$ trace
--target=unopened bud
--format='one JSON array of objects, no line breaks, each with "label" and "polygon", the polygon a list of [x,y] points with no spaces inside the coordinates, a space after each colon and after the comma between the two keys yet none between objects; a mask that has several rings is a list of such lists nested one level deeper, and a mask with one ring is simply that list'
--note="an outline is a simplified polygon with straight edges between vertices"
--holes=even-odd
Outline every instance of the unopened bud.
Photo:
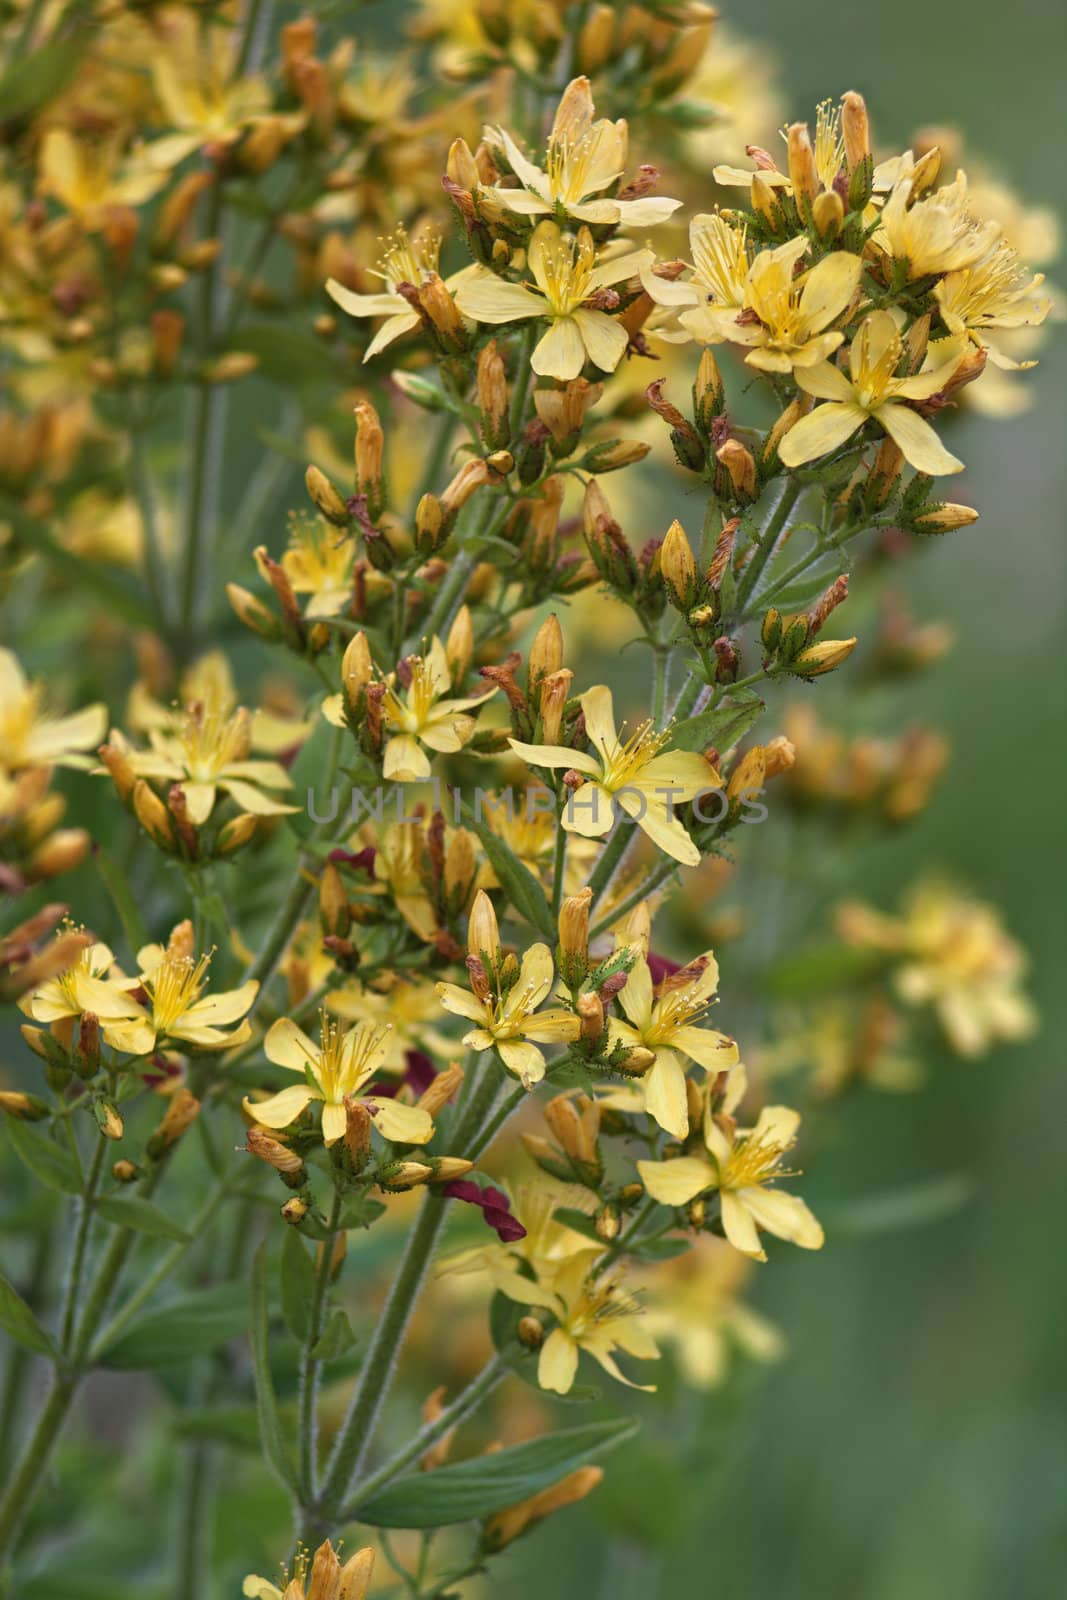
[{"label": "unopened bud", "polygon": [[93,1103],[93,1114],[102,1135],[107,1138],[116,1141],[123,1137],[124,1125],[122,1117],[112,1102],[100,1099]]},{"label": "unopened bud", "polygon": [[500,943],[497,917],[491,901],[484,890],[479,890],[473,903],[469,917],[467,942],[469,954],[496,968],[500,958]]},{"label": "unopened bud", "polygon": [[531,1315],[526,1315],[519,1319],[516,1330],[519,1341],[528,1349],[539,1349],[544,1339],[544,1327],[539,1319]]},{"label": "unopened bud", "polygon": [[251,374],[259,365],[259,357],[249,352],[234,351],[225,354],[203,369],[201,376],[205,384],[214,385],[235,382]]},{"label": "unopened bud", "polygon": [[823,239],[835,238],[844,221],[845,211],[844,203],[836,190],[827,190],[818,194],[812,205],[812,219],[817,230]]},{"label": "unopened bud", "polygon": [[944,503],[924,512],[914,518],[911,525],[917,532],[925,534],[943,534],[973,524],[978,518],[979,513],[972,507],[951,503]]},{"label": "unopened bud", "polygon": [[481,415],[482,433],[487,449],[499,451],[508,443],[509,435],[508,423],[509,401],[504,363],[495,340],[491,339],[479,353],[477,364],[477,401]]},{"label": "unopened bud", "polygon": [[292,1226],[300,1226],[309,1211],[309,1205],[307,1201],[297,1196],[294,1196],[280,1208],[280,1213],[283,1219]]},{"label": "unopened bud", "polygon": [[483,1545],[487,1550],[498,1551],[511,1542],[533,1524],[556,1511],[583,1499],[603,1481],[603,1468],[587,1465],[578,1469],[551,1487],[541,1491],[520,1504],[496,1513],[486,1520],[483,1532]]},{"label": "unopened bud", "polygon": [[752,500],[756,497],[756,467],[753,455],[741,441],[736,439],[728,439],[716,452],[716,458],[725,469],[730,479],[734,493],[739,499]]},{"label": "unopened bud", "polygon": [[594,1043],[603,1036],[605,1024],[604,1007],[598,993],[587,993],[580,996],[577,1003],[577,1009],[580,1020],[580,1037],[587,1042]]},{"label": "unopened bud", "polygon": [[185,326],[185,318],[179,311],[165,308],[155,311],[151,318],[154,366],[161,375],[168,376],[173,372],[180,352]]},{"label": "unopened bud", "polygon": [[573,677],[572,670],[562,667],[559,671],[547,675],[541,682],[540,703],[539,707],[542,724],[542,734],[546,743],[558,743],[562,734],[563,716]]},{"label": "unopened bud", "polygon": [[99,748],[98,754],[108,773],[122,802],[128,806],[132,804],[133,790],[138,780],[124,750],[117,745],[105,744]]},{"label": "unopened bud", "polygon": [[809,130],[806,124],[794,123],[787,130],[788,163],[790,180],[794,198],[803,216],[803,202],[812,203],[820,191],[821,185],[816,166]]},{"label": "unopened bud", "polygon": [[418,1108],[427,1112],[434,1119],[455,1095],[464,1081],[464,1070],[462,1066],[453,1062],[438,1074],[417,1101]]},{"label": "unopened bud", "polygon": [[698,425],[706,434],[710,435],[713,422],[722,412],[724,401],[724,387],[719,367],[710,348],[705,348],[702,353],[693,386],[694,415]]},{"label": "unopened bud", "polygon": [[433,1180],[438,1183],[449,1182],[464,1176],[473,1170],[475,1164],[471,1160],[454,1157],[433,1158]]},{"label": "unopened bud", "polygon": [[621,1226],[619,1212],[615,1206],[609,1204],[602,1207],[597,1213],[594,1220],[594,1224],[597,1235],[601,1240],[609,1243],[618,1237]]},{"label": "unopened bud", "polygon": [[303,1186],[307,1179],[307,1170],[301,1157],[289,1147],[259,1127],[249,1127],[246,1132],[246,1149],[254,1156],[277,1171],[288,1186],[295,1189]]},{"label": "unopened bud", "polygon": [[466,461],[446,487],[440,499],[441,510],[446,524],[450,525],[458,512],[478,489],[490,481],[492,471],[484,460],[475,458]]},{"label": "unopened bud", "polygon": [[200,1111],[200,1101],[187,1089],[179,1088],[170,1099],[167,1109],[159,1125],[147,1142],[147,1153],[153,1159],[157,1159],[176,1144],[196,1119]]},{"label": "unopened bud", "polygon": [[369,401],[362,400],[355,406],[356,432],[354,449],[357,491],[366,498],[368,515],[373,520],[379,515],[384,505],[382,473],[384,446],[384,435],[377,412]]},{"label": "unopened bud", "polygon": [[20,1091],[0,1090],[0,1112],[16,1120],[34,1122],[50,1116],[50,1107],[46,1102],[35,1096]]},{"label": "unopened bud", "polygon": [[644,1047],[634,1047],[622,1060],[617,1066],[617,1070],[630,1077],[643,1077],[654,1065],[656,1058],[655,1052]]},{"label": "unopened bud", "polygon": [[562,630],[557,616],[552,612],[540,626],[531,644],[529,655],[529,680],[530,691],[533,695],[541,680],[562,668],[564,645]]},{"label": "unopened bud", "polygon": [[168,854],[173,854],[177,849],[177,840],[172,819],[164,803],[144,779],[137,779],[133,791],[133,808],[139,822],[156,846]]},{"label": "unopened bud", "polygon": [[652,445],[638,441],[616,440],[593,446],[587,453],[582,463],[583,467],[592,474],[601,474],[622,469],[643,459],[650,451]]},{"label": "unopened bud", "polygon": [[441,501],[433,492],[425,492],[420,499],[415,514],[415,534],[414,541],[417,552],[422,556],[427,557],[434,554],[447,538],[448,531],[445,526],[445,516]]},{"label": "unopened bud", "polygon": [[687,611],[692,605],[696,597],[696,575],[695,562],[689,541],[680,523],[675,519],[670,526],[660,548],[660,570],[668,591],[671,602],[678,610]]},{"label": "unopened bud", "polygon": [[587,887],[576,894],[565,898],[561,904],[558,921],[560,953],[564,960],[582,963],[583,972],[588,953],[589,927],[589,916],[593,890]]},{"label": "unopened bud", "polygon": [[245,588],[235,583],[226,583],[226,593],[232,608],[241,622],[262,637],[272,642],[277,641],[282,634],[277,618],[261,601]]},{"label": "unopened bud", "polygon": [[846,161],[850,172],[860,166],[871,155],[869,121],[864,97],[856,91],[847,91],[843,97],[841,108],[841,125],[845,148]]},{"label": "unopened bud", "polygon": [[351,519],[346,504],[332,483],[319,468],[312,464],[307,467],[305,478],[306,485],[309,495],[319,512],[335,525],[346,528]]},{"label": "unopened bud", "polygon": [[385,1192],[402,1192],[427,1183],[434,1179],[434,1169],[424,1163],[414,1161],[402,1161],[390,1165],[379,1174],[378,1184]]},{"label": "unopened bud", "polygon": [[141,1176],[141,1170],[133,1161],[123,1158],[113,1164],[111,1170],[112,1177],[118,1182],[126,1184],[136,1181]]},{"label": "unopened bud", "polygon": [[846,640],[817,641],[800,652],[791,665],[791,670],[799,676],[812,677],[830,672],[840,665],[850,656],[858,640],[854,637]]}]

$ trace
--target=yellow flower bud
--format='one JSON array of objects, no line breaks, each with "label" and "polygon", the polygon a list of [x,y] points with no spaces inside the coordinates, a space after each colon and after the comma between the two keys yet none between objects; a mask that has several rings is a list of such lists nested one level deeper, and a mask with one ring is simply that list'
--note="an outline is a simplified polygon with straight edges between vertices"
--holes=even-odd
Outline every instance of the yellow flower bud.
[{"label": "yellow flower bud", "polygon": [[482,431],[487,447],[499,451],[508,441],[509,396],[504,363],[495,340],[491,339],[479,353],[476,372],[477,401],[481,413]]},{"label": "yellow flower bud", "polygon": [[428,556],[434,553],[447,535],[444,510],[441,502],[435,494],[428,492],[421,496],[415,514],[415,546],[420,555]]},{"label": "yellow flower bud", "polygon": [[806,124],[794,123],[787,128],[788,169],[794,197],[800,208],[805,200],[811,203],[820,191],[821,185],[816,166],[809,130]]},{"label": "yellow flower bud", "polygon": [[563,668],[547,675],[541,681],[539,707],[542,725],[542,737],[546,743],[554,744],[559,742],[562,732],[563,716],[574,672],[567,668]]},{"label": "yellow flower bud", "polygon": [[453,1062],[436,1076],[417,1102],[419,1108],[425,1110],[433,1119],[445,1107],[458,1091],[464,1080],[464,1070],[460,1064]]},{"label": "yellow flower bud", "polygon": [[368,642],[365,634],[361,629],[350,639],[342,658],[342,680],[345,696],[352,708],[357,705],[362,692],[372,680],[374,675],[373,663]]},{"label": "yellow flower bud", "polygon": [[812,205],[812,216],[815,227],[823,238],[835,237],[844,220],[845,210],[841,196],[834,190],[819,192]]},{"label": "yellow flower bud", "polygon": [[474,458],[465,462],[445,489],[441,497],[440,503],[446,524],[450,522],[475,491],[490,480],[491,470],[483,459]]},{"label": "yellow flower bud", "polygon": [[332,483],[319,468],[312,464],[307,467],[305,478],[306,486],[310,497],[320,513],[337,526],[347,526],[350,520],[349,513],[344,501]]},{"label": "yellow flower bud", "polygon": [[368,513],[373,518],[379,514],[383,504],[382,472],[384,447],[384,435],[377,412],[368,400],[360,400],[355,407],[356,430],[354,448],[357,491],[366,497]]},{"label": "yellow flower bud", "polygon": [[220,829],[215,842],[214,851],[215,856],[222,858],[232,855],[249,843],[256,833],[258,826],[258,818],[252,813],[242,813],[225,823]]},{"label": "yellow flower bud", "polygon": [[501,951],[497,918],[491,901],[484,890],[479,890],[473,903],[468,922],[468,936],[467,941],[469,954],[489,963],[495,968],[499,960]]},{"label": "yellow flower bud", "polygon": [[584,962],[588,956],[589,918],[592,890],[587,886],[577,894],[565,898],[560,908],[558,923],[560,949],[564,958],[576,958]]},{"label": "yellow flower bud", "polygon": [[818,641],[801,651],[791,664],[791,670],[804,677],[812,677],[832,671],[849,657],[856,645],[857,637],[846,640],[834,640]]},{"label": "yellow flower bud", "polygon": [[756,492],[756,467],[753,455],[741,441],[736,439],[728,439],[716,452],[716,458],[728,473],[734,492],[740,498],[754,500]]},{"label": "yellow flower bud", "polygon": [[707,434],[710,430],[712,423],[722,410],[724,397],[724,385],[718,365],[710,348],[705,348],[701,354],[693,389],[695,419]]},{"label": "yellow flower bud", "polygon": [[203,381],[212,385],[216,385],[238,381],[255,371],[259,365],[259,357],[249,352],[232,351],[225,354],[209,365],[202,372]]},{"label": "yellow flower bud", "polygon": [[282,635],[277,618],[261,601],[245,588],[235,583],[226,583],[226,594],[235,613],[241,622],[265,639],[276,640]]},{"label": "yellow flower bud", "polygon": [[47,1103],[39,1098],[20,1091],[5,1090],[0,1092],[0,1112],[19,1121],[38,1121],[50,1115],[50,1109]]},{"label": "yellow flower bud", "polygon": [[671,524],[660,548],[659,556],[661,573],[667,585],[670,598],[678,609],[687,610],[695,598],[696,582],[695,562],[689,541],[680,523],[675,519]]},{"label": "yellow flower bud", "polygon": [[613,6],[605,4],[593,6],[579,32],[576,47],[576,61],[582,72],[590,75],[598,73],[612,58],[615,47],[616,14]]},{"label": "yellow flower bud", "polygon": [[762,790],[766,774],[766,757],[764,747],[757,745],[748,750],[734,768],[727,785],[727,796],[732,801],[739,799],[748,794]]},{"label": "yellow flower bud", "polygon": [[476,162],[465,140],[458,137],[450,146],[446,161],[446,175],[462,189],[469,192],[476,191],[480,186],[480,178]]},{"label": "yellow flower bud", "polygon": [[577,1469],[557,1483],[515,1506],[496,1513],[486,1521],[483,1533],[483,1543],[488,1550],[498,1551],[514,1540],[529,1527],[553,1512],[580,1501],[602,1482],[603,1469],[593,1466],[585,1466]]},{"label": "yellow flower bud", "polygon": [[564,644],[562,630],[556,613],[551,613],[540,626],[531,644],[529,655],[529,680],[532,693],[540,681],[561,668],[563,662]]},{"label": "yellow flower bud", "polygon": [[916,531],[926,534],[943,534],[972,524],[978,519],[979,513],[974,508],[954,503],[944,503],[929,510],[914,518],[913,525]]},{"label": "yellow flower bud", "polygon": [[470,611],[468,605],[463,605],[457,612],[449,631],[445,645],[445,652],[453,686],[459,684],[466,675],[473,655],[474,643],[473,625]]},{"label": "yellow flower bud", "polygon": [[158,1127],[150,1137],[146,1146],[149,1156],[156,1159],[175,1144],[184,1134],[200,1113],[200,1101],[187,1089],[179,1088],[171,1098],[166,1111]]},{"label": "yellow flower bud", "polygon": [[841,124],[845,147],[846,161],[850,171],[855,170],[870,154],[870,133],[867,109],[863,96],[855,91],[847,91],[843,97],[841,111]]},{"label": "yellow flower bud", "polygon": [[474,1162],[467,1159],[454,1157],[442,1157],[434,1159],[433,1174],[435,1182],[449,1182],[464,1176],[474,1169]]},{"label": "yellow flower bud", "polygon": [[167,808],[144,779],[138,779],[135,783],[132,794],[133,809],[141,825],[157,847],[169,854],[177,851],[177,840],[172,820]]}]

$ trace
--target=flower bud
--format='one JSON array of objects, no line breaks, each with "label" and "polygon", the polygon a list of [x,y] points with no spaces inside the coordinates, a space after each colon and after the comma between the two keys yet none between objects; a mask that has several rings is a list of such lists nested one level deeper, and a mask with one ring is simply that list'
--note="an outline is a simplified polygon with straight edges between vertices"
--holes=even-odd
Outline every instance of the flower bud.
[{"label": "flower bud", "polygon": [[474,643],[473,625],[470,611],[468,605],[462,605],[457,612],[449,631],[445,644],[445,653],[453,686],[459,684],[466,675],[473,655]]},{"label": "flower bud", "polygon": [[177,852],[177,840],[171,817],[166,807],[144,779],[137,779],[133,792],[133,808],[139,822],[156,846],[169,855]]},{"label": "flower bud", "polygon": [[818,641],[801,651],[792,663],[791,670],[800,676],[809,678],[831,672],[849,657],[857,643],[856,637],[846,640]]},{"label": "flower bud", "polygon": [[213,852],[216,858],[225,858],[234,854],[248,844],[255,835],[258,827],[258,819],[253,813],[243,813],[223,824],[216,838]]},{"label": "flower bud", "polygon": [[474,458],[465,462],[446,487],[441,497],[440,503],[445,525],[450,526],[458,512],[478,489],[490,481],[492,471],[484,460]]},{"label": "flower bud", "polygon": [[481,416],[482,434],[488,450],[501,450],[508,442],[509,397],[504,363],[495,340],[491,339],[479,352],[476,374],[477,400]]},{"label": "flower bud", "polygon": [[319,912],[321,925],[324,933],[344,938],[347,934],[351,925],[351,912],[348,897],[338,868],[334,862],[328,862],[323,870],[319,887]]},{"label": "flower bud", "polygon": [[225,354],[206,366],[201,373],[202,381],[210,385],[218,385],[237,381],[249,375],[259,367],[259,357],[249,352],[232,351]]},{"label": "flower bud", "polygon": [[586,1466],[577,1469],[555,1484],[515,1506],[496,1513],[486,1520],[483,1530],[483,1547],[491,1551],[499,1551],[525,1531],[529,1527],[555,1511],[582,1500],[600,1484],[603,1478],[603,1469],[595,1466]]},{"label": "flower bud", "polygon": [[782,220],[783,214],[782,207],[776,187],[770,182],[762,171],[755,171],[751,181],[751,202],[753,210],[763,217],[772,229],[777,229]]},{"label": "flower bud", "polygon": [[179,1088],[171,1098],[162,1120],[147,1142],[146,1150],[149,1157],[155,1161],[176,1144],[196,1119],[200,1111],[200,1101],[187,1089]]},{"label": "flower bud", "polygon": [[72,1062],[79,1075],[87,1079],[92,1078],[100,1067],[101,1047],[99,1019],[94,1013],[84,1012],[78,1020],[77,1042],[72,1057]]},{"label": "flower bud", "polygon": [[384,506],[383,480],[382,476],[384,445],[384,435],[377,412],[369,401],[361,400],[355,407],[356,430],[354,449],[357,492],[366,498],[368,514],[372,521],[379,515]]},{"label": "flower bud", "polygon": [[656,1055],[654,1051],[639,1046],[632,1049],[617,1065],[617,1070],[630,1077],[643,1077],[655,1063]]},{"label": "flower bud", "polygon": [[869,121],[864,97],[856,91],[847,91],[843,97],[841,108],[841,125],[845,148],[847,166],[850,172],[862,165],[871,154]]},{"label": "flower bud", "polygon": [[283,1219],[292,1226],[300,1226],[309,1211],[309,1205],[307,1201],[297,1196],[294,1196],[280,1208],[280,1213]]},{"label": "flower bud", "polygon": [[823,239],[835,238],[843,223],[845,214],[844,203],[835,189],[818,193],[812,205],[812,218],[815,228]]},{"label": "flower bud", "polygon": [[564,711],[574,673],[565,667],[558,671],[547,675],[541,682],[539,708],[542,726],[542,736],[546,743],[559,743],[562,733]]},{"label": "flower bud", "polygon": [[788,166],[793,195],[799,209],[804,215],[804,202],[811,204],[820,191],[821,185],[816,166],[809,130],[806,124],[794,123],[787,128]]},{"label": "flower bud", "polygon": [[694,414],[697,423],[706,435],[710,435],[713,423],[723,410],[724,400],[724,387],[719,367],[710,348],[705,348],[702,353],[693,386]]},{"label": "flower bud", "polygon": [[463,190],[474,192],[482,185],[476,162],[465,140],[457,137],[449,148],[446,163],[446,175]]},{"label": "flower bud", "polygon": [[111,1174],[115,1181],[126,1184],[136,1181],[141,1175],[141,1170],[133,1161],[124,1158],[118,1160],[112,1165]]},{"label": "flower bud", "polygon": [[528,1314],[519,1319],[516,1329],[517,1336],[521,1344],[528,1349],[539,1349],[544,1339],[544,1327],[541,1321],[534,1316]]},{"label": "flower bud", "polygon": [[697,594],[695,561],[689,541],[677,518],[671,524],[660,548],[660,571],[668,590],[669,598],[676,609],[686,611],[692,606]]},{"label": "flower bud", "polygon": [[924,534],[943,534],[972,524],[978,519],[979,513],[974,508],[954,503],[944,503],[933,507],[913,518],[911,524],[915,531]]},{"label": "flower bud", "polygon": [[473,903],[468,922],[468,950],[470,955],[495,968],[499,962],[501,952],[497,917],[491,901],[484,890],[479,890]]},{"label": "flower bud", "polygon": [[335,525],[341,527],[347,527],[350,517],[346,504],[332,483],[319,468],[312,464],[306,469],[305,480],[309,495],[319,512]]},{"label": "flower bud", "polygon": [[561,626],[556,613],[551,613],[541,625],[531,644],[528,664],[530,693],[534,694],[541,680],[560,669],[563,662],[564,644]]},{"label": "flower bud", "polygon": [[451,292],[436,272],[430,272],[417,288],[418,304],[427,321],[436,333],[445,349],[452,352],[459,352],[466,349],[468,341],[463,320]]},{"label": "flower bud", "polygon": [[104,744],[99,748],[98,755],[109,774],[116,790],[124,805],[131,806],[134,787],[138,780],[123,748],[113,744]]},{"label": "flower bud", "polygon": [[415,514],[415,529],[414,540],[416,551],[423,557],[430,557],[443,545],[448,536],[442,504],[438,497],[431,492],[425,492],[420,499]]},{"label": "flower bud", "polygon": [[106,1138],[116,1141],[122,1138],[124,1133],[124,1125],[122,1117],[112,1102],[108,1100],[100,1099],[93,1103],[93,1114],[102,1135]]},{"label": "flower bud", "polygon": [[584,469],[591,473],[600,474],[622,469],[643,459],[650,451],[651,447],[647,442],[615,440],[593,446],[587,453],[582,462]]},{"label": "flower bud", "polygon": [[587,993],[580,996],[577,1003],[577,1010],[580,1021],[580,1038],[588,1043],[594,1044],[603,1037],[605,1025],[604,1005],[597,993]]},{"label": "flower bud", "polygon": [[475,1162],[467,1159],[454,1157],[433,1158],[433,1177],[435,1182],[449,1182],[464,1176],[474,1169]]},{"label": "flower bud", "polygon": [[153,360],[156,371],[163,376],[168,376],[174,371],[180,351],[185,327],[185,319],[182,313],[165,307],[152,313],[151,322],[153,345]]},{"label": "flower bud", "polygon": [[453,1062],[438,1074],[417,1101],[418,1107],[426,1112],[434,1119],[455,1095],[464,1081],[464,1070],[460,1064]]},{"label": "flower bud", "polygon": [[379,1173],[378,1182],[381,1189],[387,1192],[402,1192],[427,1183],[433,1180],[434,1176],[433,1168],[424,1163],[416,1161],[400,1161],[390,1165]]},{"label": "flower bud", "polygon": [[0,1112],[16,1120],[33,1122],[44,1119],[51,1114],[49,1105],[38,1097],[18,1091],[4,1090],[0,1092]]},{"label": "flower bud", "polygon": [[716,458],[728,474],[735,494],[739,499],[752,500],[756,497],[756,467],[753,455],[741,441],[736,439],[728,439],[716,452]]},{"label": "flower bud", "polygon": [[560,908],[558,922],[560,955],[563,961],[581,965],[583,977],[588,955],[589,919],[592,890],[587,886],[578,893],[565,898]]},{"label": "flower bud", "polygon": [[809,396],[803,395],[793,401],[782,411],[765,438],[761,455],[761,461],[765,470],[773,463],[783,439],[791,429],[812,406]]},{"label": "flower bud", "polygon": [[282,637],[282,631],[275,615],[252,593],[237,583],[226,583],[226,594],[235,613],[243,624],[270,642],[275,642]]}]

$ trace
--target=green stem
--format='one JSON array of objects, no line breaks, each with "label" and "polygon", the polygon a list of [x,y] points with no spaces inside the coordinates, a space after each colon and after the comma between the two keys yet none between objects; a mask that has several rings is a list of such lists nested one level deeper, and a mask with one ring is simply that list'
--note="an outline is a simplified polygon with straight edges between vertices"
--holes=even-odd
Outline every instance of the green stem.
[{"label": "green stem", "polygon": [[0,1506],[0,1570],[12,1550],[23,1521],[47,1469],[50,1458],[67,1416],[76,1388],[76,1379],[73,1374],[57,1372],[48,1400],[39,1417],[14,1475],[9,1481]]},{"label": "green stem", "polygon": [[553,917],[558,917],[562,901],[566,869],[567,834],[561,819],[557,819],[557,830],[554,845],[552,905]]},{"label": "green stem", "polygon": [[153,607],[161,629],[165,636],[170,632],[167,571],[159,536],[155,494],[145,456],[142,423],[136,422],[129,428],[129,474],[143,529],[146,582]]},{"label": "green stem", "polygon": [[[24,1345],[11,1341],[5,1373],[3,1393],[0,1403],[0,1481],[6,1476],[10,1466],[12,1447],[15,1441],[21,1406],[26,1390],[26,1380],[33,1354]],[[53,1230],[47,1229],[37,1237],[29,1273],[26,1297],[31,1309],[35,1309],[45,1291],[54,1245]]]},{"label": "green stem", "polygon": [[780,536],[801,492],[802,484],[789,479],[784,486],[778,503],[765,529],[759,538],[755,549],[738,583],[736,606],[740,616],[773,552]]},{"label": "green stem", "polygon": [[101,1132],[78,1202],[78,1212],[60,1319],[59,1336],[61,1350],[69,1353],[73,1337],[80,1290],[94,1214],[94,1205],[109,1142]]},{"label": "green stem", "polygon": [[652,713],[653,726],[657,729],[662,728],[665,712],[667,681],[667,670],[670,654],[670,647],[658,643],[653,646],[654,674]]},{"label": "green stem", "polygon": [[327,1236],[319,1245],[320,1252],[302,1357],[299,1383],[298,1428],[302,1493],[305,1503],[313,1503],[316,1494],[318,1470],[317,1457],[317,1403],[320,1362],[313,1352],[322,1334],[322,1325],[333,1262],[334,1244],[339,1224],[342,1202],[340,1192],[335,1192],[327,1227]]},{"label": "green stem", "polygon": [[459,551],[453,561],[447,577],[438,591],[433,605],[421,628],[421,633],[429,642],[435,634],[441,634],[451,621],[454,611],[458,609],[464,591],[476,564],[474,555],[465,551]]},{"label": "green stem", "polygon": [[644,882],[607,915],[594,925],[590,931],[590,940],[599,936],[621,921],[644,900],[646,899],[678,869],[678,863],[672,860],[664,860],[654,867]]},{"label": "green stem", "polygon": [[418,1461],[432,1446],[468,1417],[507,1375],[508,1369],[499,1355],[495,1353],[482,1369],[433,1422],[428,1423],[399,1451],[363,1481],[357,1500],[338,1514],[337,1522],[342,1523],[357,1519],[361,1506],[414,1462]]},{"label": "green stem", "polygon": [[643,1229],[645,1224],[656,1211],[658,1203],[652,1199],[647,1199],[634,1215],[628,1225],[605,1253],[598,1265],[598,1270],[602,1271],[613,1263],[630,1249]]},{"label": "green stem", "polygon": [[592,905],[595,905],[607,887],[621,863],[627,849],[635,834],[636,824],[628,818],[619,818],[589,880],[589,886],[593,891]]},{"label": "green stem", "polygon": [[[447,1211],[445,1195],[431,1188],[425,1198],[367,1352],[361,1375],[331,1457],[322,1491],[314,1505],[305,1509],[305,1522],[301,1536],[307,1543],[334,1520],[336,1508],[345,1500],[360,1469],[386,1398],[400,1350]],[[456,1151],[465,1151],[476,1139],[496,1097],[501,1072],[497,1061],[491,1059],[474,1085],[451,1140]]]}]

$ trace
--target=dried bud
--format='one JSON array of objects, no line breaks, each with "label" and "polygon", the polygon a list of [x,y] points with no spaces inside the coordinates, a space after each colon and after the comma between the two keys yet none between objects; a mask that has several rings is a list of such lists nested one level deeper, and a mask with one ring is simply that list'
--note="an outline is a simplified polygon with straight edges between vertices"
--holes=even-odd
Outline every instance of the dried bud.
[{"label": "dried bud", "polygon": [[328,862],[323,870],[319,887],[319,917],[324,932],[342,938],[347,936],[351,923],[351,913],[348,896],[336,863]]},{"label": "dried bud", "polygon": [[334,486],[322,471],[313,464],[307,467],[305,478],[306,486],[311,499],[320,513],[332,523],[340,527],[347,527],[350,520],[350,514],[344,501]]},{"label": "dried bud", "polygon": [[174,371],[180,351],[185,327],[185,319],[181,312],[171,309],[161,309],[154,312],[151,317],[154,367],[163,376],[168,376]]},{"label": "dried bud", "polygon": [[371,1114],[361,1101],[347,1095],[344,1102],[346,1115],[346,1128],[343,1141],[346,1159],[352,1171],[358,1175],[363,1169],[370,1155],[371,1143],[371,1132],[373,1121]]},{"label": "dried bud", "polygon": [[564,961],[581,965],[583,977],[588,954],[589,926],[589,916],[593,890],[587,887],[578,893],[564,899],[560,908],[558,923],[560,953]]},{"label": "dried bud", "polygon": [[546,743],[558,743],[562,735],[563,717],[573,675],[570,669],[563,668],[546,676],[541,683],[539,708],[542,726],[542,735]]},{"label": "dried bud", "polygon": [[246,1148],[251,1154],[276,1170],[290,1188],[297,1189],[303,1187],[307,1180],[307,1170],[301,1157],[286,1145],[259,1127],[251,1127],[246,1132]]},{"label": "dried bud", "polygon": [[719,592],[728,566],[732,557],[737,531],[740,524],[736,517],[725,523],[718,537],[711,561],[705,576],[706,585],[715,593]]},{"label": "dried bud", "polygon": [[458,512],[478,489],[490,481],[493,473],[484,460],[474,458],[465,462],[445,489],[440,500],[441,508],[446,526],[450,526]]},{"label": "dried bud", "polygon": [[815,637],[836,607],[845,601],[848,595],[848,575],[842,574],[828,588],[808,613],[808,639]]},{"label": "dried bud", "polygon": [[792,742],[784,736],[780,735],[768,742],[764,749],[765,778],[771,779],[792,768],[796,760],[796,750]]},{"label": "dried bud", "polygon": [[99,1068],[101,1056],[100,1045],[101,1045],[99,1020],[93,1013],[84,1012],[79,1019],[76,1045],[72,1057],[72,1063],[79,1075],[87,1079],[92,1078]]},{"label": "dried bud", "polygon": [[577,1003],[577,1009],[580,1020],[580,1038],[588,1043],[596,1043],[603,1036],[605,1025],[604,1005],[597,993],[587,993],[580,996]]},{"label": "dried bud", "polygon": [[747,795],[757,793],[762,790],[766,774],[766,754],[763,747],[757,745],[748,750],[736,764],[730,776],[727,788],[727,796],[731,802],[742,799]]}]

